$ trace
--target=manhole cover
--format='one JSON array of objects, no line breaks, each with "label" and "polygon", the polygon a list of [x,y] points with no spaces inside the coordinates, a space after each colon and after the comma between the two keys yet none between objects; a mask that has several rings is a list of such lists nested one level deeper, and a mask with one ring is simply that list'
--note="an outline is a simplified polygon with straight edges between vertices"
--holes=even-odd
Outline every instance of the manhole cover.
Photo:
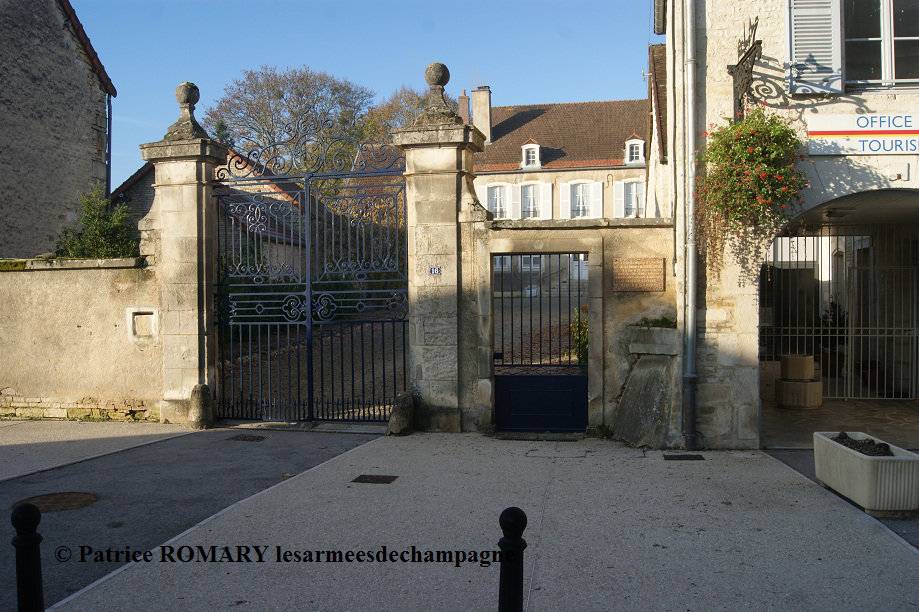
[{"label": "manhole cover", "polygon": [[677,461],[683,461],[704,460],[704,456],[697,454],[664,454],[663,456],[664,460]]},{"label": "manhole cover", "polygon": [[36,506],[43,513],[59,512],[73,510],[89,506],[98,500],[98,496],[92,493],[78,492],[62,492],[37,496],[22,500],[16,503],[13,507],[17,506],[24,503],[30,503]]},{"label": "manhole cover", "polygon": [[398,476],[384,475],[368,475],[360,475],[351,482],[360,483],[383,484],[389,484],[396,480]]},{"label": "manhole cover", "polygon": [[247,434],[239,434],[228,438],[228,440],[250,442],[254,442],[263,441],[266,437],[266,436]]}]

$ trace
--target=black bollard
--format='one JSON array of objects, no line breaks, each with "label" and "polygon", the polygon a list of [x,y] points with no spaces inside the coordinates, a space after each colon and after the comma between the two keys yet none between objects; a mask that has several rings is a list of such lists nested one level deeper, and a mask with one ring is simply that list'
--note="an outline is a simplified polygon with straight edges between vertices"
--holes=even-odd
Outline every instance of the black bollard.
[{"label": "black bollard", "polygon": [[41,512],[34,504],[24,503],[15,507],[12,512],[11,521],[18,534],[13,538],[12,543],[16,549],[16,564],[18,612],[39,612],[45,609],[44,605],[41,568],[40,551],[39,545],[43,537],[37,533],[37,527],[41,519]]},{"label": "black bollard", "polygon": [[515,507],[509,507],[502,512],[499,518],[499,523],[504,535],[500,540],[498,544],[501,550],[500,579],[499,590],[499,612],[523,612],[523,552],[527,545],[522,536],[527,524],[527,517],[522,509]]}]

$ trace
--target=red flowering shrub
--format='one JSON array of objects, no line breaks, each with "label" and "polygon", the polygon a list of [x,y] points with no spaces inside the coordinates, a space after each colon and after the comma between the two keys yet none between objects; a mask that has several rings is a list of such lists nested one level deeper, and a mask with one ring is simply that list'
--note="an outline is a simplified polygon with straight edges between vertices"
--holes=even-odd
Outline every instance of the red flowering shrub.
[{"label": "red flowering shrub", "polygon": [[789,204],[800,199],[800,193],[807,185],[805,170],[794,167],[797,162],[804,159],[798,152],[802,144],[788,121],[758,106],[749,110],[744,117],[726,125],[708,128],[706,145],[699,151],[698,166],[701,171],[696,182],[697,213],[710,267],[720,265],[724,242],[729,242],[738,262],[754,264],[758,273],[759,264],[756,260],[760,251],[767,247],[792,211]]}]

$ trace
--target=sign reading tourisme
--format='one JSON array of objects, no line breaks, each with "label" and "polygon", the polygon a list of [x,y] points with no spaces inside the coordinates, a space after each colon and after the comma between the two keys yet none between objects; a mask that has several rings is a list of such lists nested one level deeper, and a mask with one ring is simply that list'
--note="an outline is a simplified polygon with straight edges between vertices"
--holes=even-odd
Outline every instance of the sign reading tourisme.
[{"label": "sign reading tourisme", "polygon": [[812,155],[900,155],[919,154],[919,115],[893,113],[889,114],[837,114],[815,115],[807,119],[808,129],[808,152]]}]

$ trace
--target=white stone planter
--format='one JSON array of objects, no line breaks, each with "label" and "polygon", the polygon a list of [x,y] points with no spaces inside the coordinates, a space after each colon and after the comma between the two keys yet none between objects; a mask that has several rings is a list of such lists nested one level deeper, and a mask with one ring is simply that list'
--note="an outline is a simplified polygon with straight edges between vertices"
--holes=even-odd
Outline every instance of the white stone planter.
[{"label": "white stone planter", "polygon": [[[819,483],[834,490],[864,508],[866,512],[874,516],[886,516],[910,514],[919,510],[919,455],[910,452],[893,445],[889,445],[894,455],[885,457],[869,456],[848,448],[832,440],[839,432],[814,432],[813,436],[816,479]],[[860,440],[869,438],[881,442],[875,437],[859,432],[845,432],[853,439]]]}]

